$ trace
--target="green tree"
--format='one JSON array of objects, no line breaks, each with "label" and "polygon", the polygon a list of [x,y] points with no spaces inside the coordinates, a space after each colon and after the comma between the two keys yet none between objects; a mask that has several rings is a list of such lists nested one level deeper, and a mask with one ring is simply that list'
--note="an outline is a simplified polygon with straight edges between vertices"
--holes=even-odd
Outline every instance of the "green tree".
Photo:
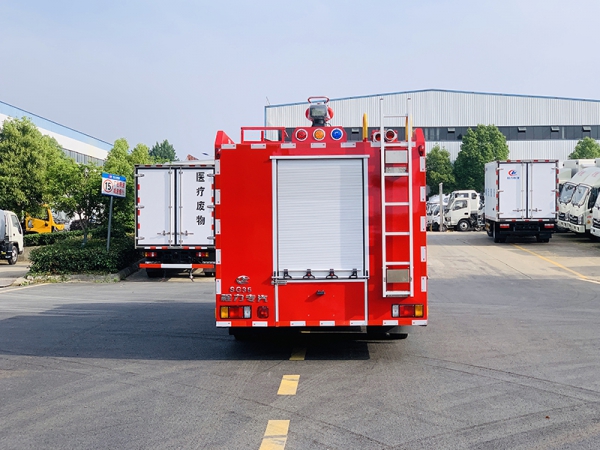
[{"label": "green tree", "polygon": [[454,165],[454,173],[457,189],[472,189],[482,193],[484,186],[485,169],[484,167],[487,162],[497,160],[507,160],[509,151],[505,136],[501,133],[495,125],[478,125],[476,129],[468,129],[463,137],[461,147]]},{"label": "green tree", "polygon": [[435,145],[427,155],[426,160],[426,170],[427,168],[426,183],[430,188],[430,192],[434,194],[439,192],[439,183],[443,183],[443,188],[445,193],[453,192],[455,181],[453,170],[453,166],[450,159],[450,153],[444,148],[440,148],[440,145]]},{"label": "green tree", "polygon": [[600,158],[600,144],[595,140],[589,137],[585,137],[576,144],[574,152],[571,153],[568,158],[571,159],[591,159]]},{"label": "green tree", "polygon": [[27,117],[21,119],[10,119],[5,120],[0,131],[0,204],[3,209],[12,210],[23,219],[26,213],[36,215],[40,213],[44,204],[51,201],[51,193],[48,187],[50,183],[49,173],[54,166],[61,165],[66,159],[63,150],[55,139],[43,135]]},{"label": "green tree", "polygon": [[[149,154],[148,147],[143,144],[138,144],[130,153],[129,145],[125,139],[118,139],[109,153],[104,165],[103,170],[105,172],[123,176],[126,178],[126,198],[114,198],[113,203],[112,234],[116,236],[120,234],[133,232],[135,224],[135,193],[134,166],[137,164],[151,164],[153,161]],[[109,211],[110,198],[106,197],[104,200],[105,207],[103,217],[106,225]]]},{"label": "green tree", "polygon": [[52,203],[55,208],[64,212],[69,216],[79,219],[84,235],[84,244],[87,243],[88,234],[91,219],[99,216],[104,207],[101,192],[101,178],[102,168],[94,164],[78,164],[72,159],[68,158],[63,163],[53,168],[50,173],[52,179],[51,188],[53,195]]},{"label": "green tree", "polygon": [[158,142],[153,146],[149,153],[156,163],[171,162],[177,160],[176,153],[174,147],[167,141],[169,140],[165,140],[159,144]]}]

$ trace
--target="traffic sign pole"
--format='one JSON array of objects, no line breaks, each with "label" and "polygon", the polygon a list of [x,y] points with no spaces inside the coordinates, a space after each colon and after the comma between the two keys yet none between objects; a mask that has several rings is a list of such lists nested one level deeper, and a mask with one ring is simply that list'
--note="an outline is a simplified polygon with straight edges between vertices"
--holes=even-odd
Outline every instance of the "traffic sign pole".
[{"label": "traffic sign pole", "polygon": [[111,227],[112,218],[113,206],[113,196],[110,197],[109,217],[108,227],[107,242],[107,252],[109,252],[110,245]]}]

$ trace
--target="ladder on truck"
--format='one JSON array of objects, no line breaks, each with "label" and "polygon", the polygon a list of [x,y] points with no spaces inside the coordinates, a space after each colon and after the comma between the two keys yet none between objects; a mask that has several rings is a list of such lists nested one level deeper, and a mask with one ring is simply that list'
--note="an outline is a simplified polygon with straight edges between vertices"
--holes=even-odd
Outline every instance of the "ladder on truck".
[{"label": "ladder on truck", "polygon": [[[380,118],[381,180],[381,216],[383,297],[401,297],[414,296],[414,255],[413,246],[414,242],[413,225],[413,190],[412,159],[411,155],[414,144],[412,140],[410,101],[408,98],[407,115],[386,115],[383,111],[383,98],[380,98]],[[385,135],[385,119],[404,119],[407,141],[386,142]],[[386,186],[386,179],[396,179],[403,176],[407,179],[408,201],[390,201],[390,193]],[[404,260],[389,260],[387,248],[399,240],[405,240],[408,236],[408,258]],[[388,230],[387,218],[391,210],[406,213],[408,218],[408,230],[406,224],[394,223]],[[408,289],[390,289],[390,284],[408,286]]]}]

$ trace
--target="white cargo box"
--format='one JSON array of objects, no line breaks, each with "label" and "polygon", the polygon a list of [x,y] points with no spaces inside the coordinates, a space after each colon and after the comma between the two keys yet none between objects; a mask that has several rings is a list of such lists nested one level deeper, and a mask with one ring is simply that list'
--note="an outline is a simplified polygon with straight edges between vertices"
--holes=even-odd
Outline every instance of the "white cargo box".
[{"label": "white cargo box", "polygon": [[558,160],[521,160],[519,161],[493,161],[485,165],[485,216],[487,220],[499,221],[506,220],[557,220],[557,186]]},{"label": "white cargo box", "polygon": [[159,246],[163,247],[214,246],[213,182],[214,176],[214,165],[186,165],[142,166],[136,167],[136,247]]}]

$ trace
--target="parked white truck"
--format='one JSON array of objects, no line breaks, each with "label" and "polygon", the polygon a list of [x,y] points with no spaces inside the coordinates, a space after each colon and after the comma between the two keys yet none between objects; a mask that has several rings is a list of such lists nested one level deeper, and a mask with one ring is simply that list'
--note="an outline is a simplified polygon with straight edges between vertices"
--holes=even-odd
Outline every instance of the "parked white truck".
[{"label": "parked white truck", "polygon": [[12,211],[0,210],[0,259],[5,259],[11,265],[16,264],[19,254],[23,254],[24,246],[23,230],[16,214]]},{"label": "parked white truck", "polygon": [[595,167],[595,159],[573,159],[571,160],[565,160],[563,163],[563,167],[559,169],[558,183],[560,192],[565,183],[570,181],[578,172],[588,167]]},{"label": "parked white truck", "polygon": [[555,229],[557,217],[557,190],[558,160],[519,160],[517,161],[493,161],[485,165],[485,227],[488,235],[494,238],[495,243],[504,242],[508,236],[535,236],[538,242],[548,242]]},{"label": "parked white truck", "polygon": [[474,190],[460,190],[451,192],[447,207],[446,206],[444,211],[444,225],[449,229],[454,229],[458,231],[467,231],[478,228],[481,202],[481,195]]},{"label": "parked white truck", "polygon": [[596,240],[600,239],[600,194],[596,200],[594,207],[592,209],[592,221],[590,231],[590,237]]},{"label": "parked white truck", "polygon": [[559,206],[557,226],[558,230],[569,230],[569,221],[567,215],[572,197],[578,184],[584,180],[588,176],[597,168],[594,160],[585,159],[587,160],[569,160],[564,162],[564,166],[559,173]]},{"label": "parked white truck", "polygon": [[136,193],[136,248],[143,250],[144,261],[140,264],[140,268],[145,268],[149,277],[157,277],[165,274],[167,270],[189,270],[191,279],[194,269],[203,269],[204,274],[214,276],[216,262],[214,240],[214,181],[215,167],[214,162],[190,161],[159,165],[139,165],[135,167]]},{"label": "parked white truck", "polygon": [[600,188],[600,166],[600,158],[596,160],[596,167],[593,167],[585,169],[587,175],[579,181],[574,191],[570,202],[566,206],[566,215],[565,219],[568,220],[567,227],[572,231],[578,234],[585,234],[590,235],[592,226],[592,211],[597,199]]}]

